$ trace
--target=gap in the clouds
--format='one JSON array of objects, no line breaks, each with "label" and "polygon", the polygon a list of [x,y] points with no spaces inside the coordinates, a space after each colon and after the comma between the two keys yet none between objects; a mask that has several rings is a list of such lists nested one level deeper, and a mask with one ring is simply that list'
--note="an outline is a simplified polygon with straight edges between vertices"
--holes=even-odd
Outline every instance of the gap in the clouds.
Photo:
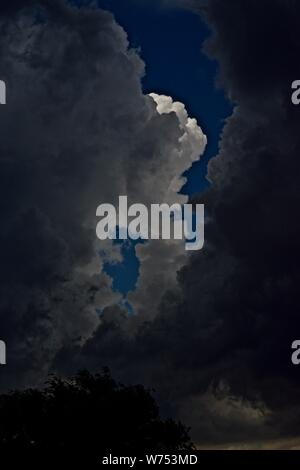
[{"label": "gap in the clouds", "polygon": [[135,240],[128,239],[126,240],[118,240],[118,239],[113,242],[120,245],[122,260],[121,262],[105,262],[103,268],[104,272],[112,278],[113,282],[112,287],[114,291],[119,292],[123,295],[122,305],[129,313],[133,313],[133,308],[126,299],[127,294],[131,291],[135,290],[136,285],[139,275],[140,262],[136,254],[136,248],[137,244],[144,243],[144,241],[139,239]]},{"label": "gap in the clouds", "polygon": [[112,12],[119,24],[124,27],[132,47],[140,49],[140,53],[146,65],[146,73],[143,79],[143,89],[145,93],[153,92],[170,96],[174,99],[184,103],[190,116],[195,118],[208,138],[208,142],[206,150],[200,161],[194,163],[192,167],[184,175],[188,180],[180,192],[191,196],[206,189],[210,184],[207,178],[207,166],[210,159],[218,153],[220,136],[226,119],[232,112],[232,106],[225,96],[222,90],[216,87],[216,78],[218,71],[218,63],[209,59],[202,50],[203,44],[210,34],[210,30],[198,14],[192,11],[176,8],[163,8],[158,0],[145,1],[131,0],[122,1],[118,0],[97,0],[100,6]]},{"label": "gap in the clouds", "polygon": [[[210,184],[207,178],[207,166],[210,159],[218,153],[220,136],[226,119],[232,112],[232,107],[230,103],[225,97],[223,91],[216,88],[215,82],[218,69],[217,63],[211,60],[203,53],[202,48],[204,42],[210,34],[209,29],[199,15],[191,11],[173,8],[162,8],[159,0],[144,1],[134,0],[98,0],[99,6],[111,11],[120,25],[124,28],[127,33],[131,47],[139,49],[142,58],[146,65],[146,73],[142,83],[144,93],[153,92],[170,96],[174,99],[184,103],[190,117],[196,118],[203,131],[207,135],[208,141],[206,150],[200,161],[194,163],[192,167],[183,174],[187,180],[180,192],[189,196],[204,191]],[[105,272],[113,278],[113,290],[123,293],[125,303],[127,293],[135,288],[139,275],[139,262],[135,250],[136,243],[122,245],[123,262],[115,264],[106,263]]]}]

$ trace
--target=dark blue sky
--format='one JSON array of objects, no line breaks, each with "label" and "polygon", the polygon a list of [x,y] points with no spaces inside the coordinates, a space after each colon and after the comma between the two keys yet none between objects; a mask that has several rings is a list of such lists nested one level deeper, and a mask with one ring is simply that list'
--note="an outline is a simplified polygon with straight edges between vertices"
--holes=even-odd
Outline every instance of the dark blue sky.
[{"label": "dark blue sky", "polygon": [[215,79],[217,71],[217,64],[208,59],[201,50],[203,42],[209,34],[209,30],[199,16],[191,11],[180,9],[161,8],[156,0],[150,2],[138,0],[99,0],[99,5],[113,12],[119,24],[123,26],[128,35],[131,46],[141,48],[141,55],[146,64],[146,75],[143,80],[143,88],[146,93],[153,91],[169,95],[185,104],[191,117],[195,117],[208,137],[208,146],[204,155],[199,163],[194,164],[193,168],[187,173],[188,181],[182,191],[190,195],[205,189],[208,184],[206,177],[208,159],[217,154],[219,137],[223,124],[224,118],[230,114],[231,106],[224,96],[222,91],[215,88]]},{"label": "dark blue sky", "polygon": [[[181,192],[191,195],[201,191],[207,187],[209,183],[206,178],[208,160],[217,153],[219,137],[226,117],[231,113],[231,107],[221,91],[216,89],[215,82],[217,71],[217,64],[208,59],[201,50],[203,42],[209,34],[209,30],[199,16],[189,10],[162,8],[156,0],[150,2],[138,0],[99,0],[98,5],[114,13],[117,21],[126,29],[131,46],[141,50],[141,55],[146,64],[146,74],[143,80],[143,88],[146,94],[152,91],[169,95],[174,99],[181,101],[186,105],[189,115],[197,119],[201,127],[208,137],[208,146],[200,162],[194,164],[187,173],[188,181]],[[113,279],[113,288],[125,295],[129,290],[134,289],[139,270],[139,264],[135,254],[135,244],[128,244],[122,248],[124,259],[123,263],[112,265],[107,264],[104,269]]]}]

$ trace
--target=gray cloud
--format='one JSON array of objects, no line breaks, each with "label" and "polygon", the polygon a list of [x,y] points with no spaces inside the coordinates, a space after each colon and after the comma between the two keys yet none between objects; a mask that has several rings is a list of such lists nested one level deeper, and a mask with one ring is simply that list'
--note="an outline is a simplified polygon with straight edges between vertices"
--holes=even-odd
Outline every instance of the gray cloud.
[{"label": "gray cloud", "polygon": [[[63,1],[39,2],[7,4],[2,4],[0,62],[8,92],[8,104],[1,109],[0,124],[3,137],[0,142],[2,207],[3,226],[0,252],[1,300],[0,307],[1,333],[8,343],[8,364],[1,376],[2,388],[18,385],[40,383],[52,369],[61,350],[70,347],[81,348],[102,322],[95,309],[112,312],[121,300],[119,294],[113,292],[110,279],[103,271],[103,261],[121,259],[117,247],[108,242],[97,244],[95,232],[97,206],[102,202],[117,203],[118,195],[127,194],[130,202],[186,202],[186,197],[176,193],[184,182],[181,175],[204,148],[205,138],[195,122],[188,119],[183,105],[167,99],[170,109],[163,112],[158,110],[154,99],[143,94],[141,87],[144,65],[137,52],[129,48],[126,34],[110,13],[98,9],[69,7]],[[174,250],[161,246],[162,258],[157,260],[157,276],[161,277],[159,299],[168,283],[166,273],[182,267],[183,245]],[[173,258],[173,263],[165,265],[166,253]]]},{"label": "gray cloud", "polygon": [[[292,342],[299,332],[299,242],[300,228],[297,215],[299,204],[298,178],[299,164],[298,109],[290,103],[290,84],[300,73],[297,57],[299,53],[298,31],[299,13],[298,1],[233,1],[210,0],[204,13],[213,31],[205,47],[208,54],[220,63],[219,82],[235,105],[233,115],[227,120],[220,144],[220,153],[209,164],[210,190],[194,198],[194,202],[205,202],[210,221],[206,227],[206,245],[202,252],[194,255],[178,274],[179,284],[166,295],[160,305],[160,312],[152,322],[140,325],[134,338],[125,336],[121,318],[109,328],[109,344],[104,345],[103,338],[107,334],[103,325],[79,353],[78,362],[93,364],[96,357],[101,357],[123,378],[142,381],[159,389],[162,402],[172,404],[174,413],[193,426],[195,439],[200,443],[249,442],[258,436],[262,440],[298,434],[299,422],[299,373],[290,360]],[[143,301],[147,306],[150,302],[146,291]]]},{"label": "gray cloud", "polygon": [[[159,114],[152,98],[143,96],[140,84],[143,65],[136,52],[129,50],[126,35],[109,14],[65,8],[58,3],[47,9],[47,20],[33,21],[31,13],[20,15],[18,21],[1,22],[1,65],[11,86],[8,107],[1,114],[1,199],[4,228],[1,238],[1,323],[13,356],[2,380],[6,385],[41,380],[51,368],[66,373],[82,367],[95,369],[107,364],[120,379],[156,387],[163,407],[193,426],[195,439],[200,443],[247,442],[257,438],[274,440],[277,436],[297,435],[299,426],[298,371],[290,362],[290,345],[299,332],[299,196],[298,185],[299,163],[298,110],[290,102],[290,83],[300,75],[298,31],[299,5],[297,1],[269,0],[230,1],[212,0],[206,3],[205,16],[212,29],[212,36],[205,46],[208,54],[220,63],[219,82],[235,105],[233,115],[227,120],[220,144],[220,153],[209,165],[210,189],[193,200],[205,203],[210,217],[206,229],[206,249],[186,259],[177,245],[150,244],[138,247],[138,255],[142,263],[137,291],[129,295],[138,315],[129,317],[118,304],[120,298],[111,290],[110,279],[101,272],[102,258],[95,262],[94,209],[102,201],[116,202],[116,196],[123,192],[139,202],[184,201],[175,190],[183,169],[190,165],[190,147],[184,155],[183,167],[178,161],[184,129],[175,113]],[[105,256],[121,257],[116,248],[107,244]],[[104,310],[100,321],[95,313],[95,305]]]},{"label": "gray cloud", "polygon": [[[207,2],[206,18],[213,30],[213,34],[205,46],[206,52],[220,63],[219,82],[236,106],[233,115],[227,120],[221,140],[219,155],[210,162],[208,175],[212,185],[208,191],[194,199],[206,203],[212,219],[206,230],[208,243],[204,251],[194,257],[189,266],[181,271],[180,277],[184,290],[185,313],[198,330],[198,340],[193,345],[193,351],[205,357],[204,363],[194,371],[209,384],[225,380],[229,387],[229,395],[250,402],[254,408],[261,402],[270,413],[261,428],[267,437],[271,431],[280,434],[297,434],[299,424],[298,398],[299,380],[297,370],[290,363],[290,348],[292,340],[299,330],[299,301],[298,288],[299,236],[300,228],[297,216],[299,201],[298,183],[299,163],[298,154],[300,141],[297,130],[298,110],[291,104],[290,85],[300,72],[296,58],[299,53],[297,34],[299,23],[299,3],[294,1],[237,1],[225,2],[213,0]],[[223,439],[237,438],[239,426],[228,416],[227,431],[223,433]],[[251,438],[251,426],[246,427],[239,438]],[[214,439],[218,440],[218,426],[216,426]],[[197,398],[201,401],[202,392],[200,386]],[[199,433],[200,438],[205,439],[205,430]]]}]

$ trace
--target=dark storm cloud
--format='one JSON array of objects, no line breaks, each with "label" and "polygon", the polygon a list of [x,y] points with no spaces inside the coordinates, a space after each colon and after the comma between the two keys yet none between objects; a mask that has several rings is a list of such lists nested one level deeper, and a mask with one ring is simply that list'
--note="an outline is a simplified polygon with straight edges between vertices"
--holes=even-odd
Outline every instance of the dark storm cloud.
[{"label": "dark storm cloud", "polygon": [[[210,190],[199,199],[206,199],[213,218],[207,237],[207,242],[214,241],[213,248],[194,258],[190,265],[181,274],[187,301],[187,311],[202,315],[211,327],[219,325],[208,340],[213,343],[216,357],[209,365],[213,366],[211,377],[217,380],[222,378],[228,381],[232,393],[250,400],[259,399],[275,414],[268,417],[273,426],[283,432],[298,432],[299,421],[298,400],[299,372],[290,363],[290,346],[294,337],[298,337],[300,329],[299,310],[299,244],[300,226],[297,214],[300,200],[298,176],[300,169],[299,157],[300,139],[297,129],[299,122],[299,110],[291,104],[291,83],[300,73],[298,58],[300,50],[298,38],[300,6],[296,1],[236,1],[225,2],[214,0],[208,3],[207,18],[213,29],[213,35],[206,45],[206,51],[220,63],[219,82],[236,105],[233,116],[229,118],[224,129],[219,155],[210,162],[208,175],[212,185]],[[214,278],[208,287],[201,273],[212,269]],[[202,295],[209,301],[203,305]]]},{"label": "dark storm cloud", "polygon": [[[107,277],[86,264],[95,264],[93,246],[94,210],[99,201],[115,201],[116,195],[128,192],[131,198],[148,203],[155,187],[159,201],[176,197],[165,189],[183,172],[176,158],[181,131],[175,114],[158,115],[153,102],[142,94],[140,81],[144,66],[136,53],[129,50],[125,33],[108,13],[71,10],[54,1],[46,9],[6,18],[1,23],[1,68],[9,85],[8,106],[1,110],[1,213],[3,222],[0,247],[1,266],[1,337],[7,338],[10,361],[1,380],[4,385],[35,382],[54,369],[68,373],[83,367],[95,369],[107,364],[122,380],[143,383],[158,389],[162,403],[193,426],[195,439],[202,443],[270,438],[296,433],[299,426],[298,371],[290,362],[290,343],[299,336],[299,181],[299,110],[290,103],[290,83],[300,77],[298,29],[300,14],[300,2],[277,0],[212,0],[208,2],[188,2],[187,6],[204,10],[213,34],[205,48],[220,64],[219,82],[235,105],[234,113],[226,122],[218,155],[209,165],[210,190],[194,199],[205,203],[210,217],[207,227],[205,250],[194,255],[178,275],[179,285],[173,283],[174,272],[184,264],[176,250],[159,246],[158,255],[152,245],[141,247],[143,286],[133,295],[138,315],[129,318],[117,304],[119,300],[112,291]],[[151,296],[156,306],[160,281],[163,295],[168,279],[172,279],[170,291],[164,295],[158,316],[151,311]],[[100,322],[95,314],[94,306],[104,309]]]},{"label": "dark storm cloud", "polygon": [[[64,1],[2,3],[0,27],[0,62],[1,78],[7,83],[7,105],[0,108],[0,193],[2,224],[0,236],[0,335],[7,343],[8,355],[7,366],[1,370],[1,388],[38,383],[44,380],[60,352],[71,345],[82,346],[103,322],[95,311],[111,307],[110,312],[117,308],[121,296],[112,290],[111,280],[103,271],[103,261],[121,260],[120,251],[110,242],[96,243],[96,207],[103,202],[117,203],[118,195],[127,194],[131,202],[185,202],[186,198],[176,193],[183,183],[181,175],[198,157],[205,145],[205,138],[196,123],[189,120],[184,107],[168,98],[144,96],[141,86],[144,64],[135,50],[130,49],[125,31],[118,25],[110,13],[98,9],[69,7]],[[162,269],[164,276],[160,282],[162,294],[164,285],[171,285],[166,273],[182,263],[182,249],[171,253],[173,263]],[[163,248],[160,260],[156,261],[158,266],[163,264]]]},{"label": "dark storm cloud", "polygon": [[208,2],[193,2],[193,8],[205,6],[205,15],[212,29],[212,35],[205,46],[206,52],[220,63],[219,82],[235,105],[233,115],[227,120],[221,140],[219,155],[209,163],[210,190],[194,199],[205,203],[211,219],[207,225],[205,249],[192,257],[190,263],[178,274],[182,292],[170,292],[161,304],[161,312],[152,323],[141,326],[134,337],[127,337],[121,314],[113,322],[107,314],[107,319],[79,353],[77,363],[98,365],[99,358],[124,377],[156,385],[165,401],[176,403],[177,413],[193,426],[198,442],[216,442],[263,439],[299,433],[299,370],[291,364],[291,342],[300,335],[299,302],[299,252],[300,228],[298,215],[300,200],[299,183],[300,163],[299,110],[291,104],[291,82],[300,76],[299,56],[300,48],[298,37],[300,12],[299,1],[212,0]]},{"label": "dark storm cloud", "polygon": [[[74,10],[68,10],[62,2],[36,2],[33,9],[19,10],[20,2],[9,9],[9,16],[1,16],[1,73],[7,84],[8,104],[1,108],[1,210],[3,221],[1,232],[1,306],[1,334],[7,341],[9,352],[9,364],[1,376],[2,386],[6,387],[23,382],[29,383],[46,372],[53,354],[67,338],[86,336],[99,321],[91,309],[92,293],[100,291],[105,304],[116,297],[111,291],[109,279],[104,275],[87,276],[73,270],[89,262],[93,252],[91,227],[84,225],[88,211],[94,210],[85,201],[97,186],[97,172],[101,174],[101,160],[96,154],[104,154],[105,138],[94,134],[93,125],[106,125],[90,106],[101,89],[101,80],[98,89],[95,80],[97,69],[93,59],[97,53],[96,38],[106,58],[126,53],[127,44],[125,34],[114,22],[112,16],[103,12],[92,16],[89,12],[80,15]],[[128,77],[131,69],[143,70],[139,60],[132,55],[128,60]],[[94,40],[94,51],[87,45]],[[119,77],[125,71],[120,69]],[[80,101],[80,108],[75,106]],[[109,66],[109,58],[105,62]]]}]

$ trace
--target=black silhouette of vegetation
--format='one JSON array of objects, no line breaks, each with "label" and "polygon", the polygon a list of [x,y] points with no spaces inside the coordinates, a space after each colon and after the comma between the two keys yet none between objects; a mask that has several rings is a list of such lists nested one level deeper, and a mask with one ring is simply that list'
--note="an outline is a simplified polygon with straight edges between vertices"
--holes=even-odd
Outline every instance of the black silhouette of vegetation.
[{"label": "black silhouette of vegetation", "polygon": [[77,459],[84,457],[98,457],[111,453],[127,455],[149,452],[166,453],[191,450],[193,447],[186,427],[170,419],[165,420],[160,417],[158,407],[151,393],[141,385],[127,386],[116,383],[112,378],[108,370],[104,369],[101,374],[92,375],[87,371],[80,372],[72,379],[62,379],[52,376],[44,389],[30,389],[23,391],[15,391],[0,396],[0,451],[7,451],[12,455],[25,453],[54,456],[63,455]]}]

